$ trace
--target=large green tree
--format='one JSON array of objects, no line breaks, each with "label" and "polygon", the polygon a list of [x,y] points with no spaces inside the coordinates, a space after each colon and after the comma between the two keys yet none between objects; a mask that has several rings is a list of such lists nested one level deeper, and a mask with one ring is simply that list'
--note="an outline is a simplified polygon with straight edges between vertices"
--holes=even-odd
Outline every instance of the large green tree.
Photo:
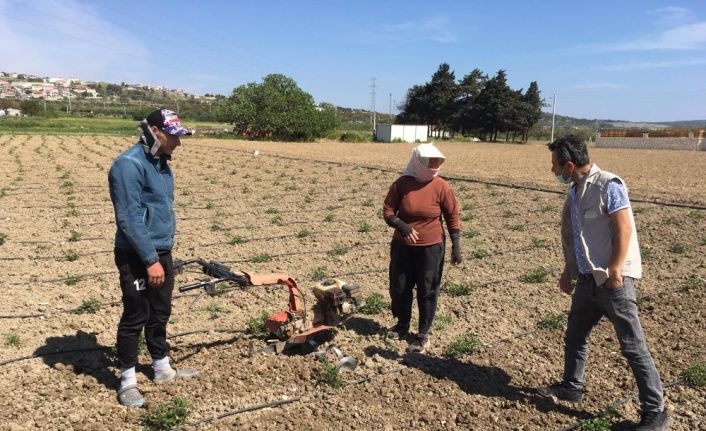
[{"label": "large green tree", "polygon": [[271,74],[266,76],[261,84],[252,82],[234,89],[232,95],[219,109],[217,114],[218,120],[233,123],[236,132],[248,137],[269,137],[286,140],[307,140],[322,136],[337,125],[334,106],[325,104],[317,108],[311,95],[300,89],[294,80],[281,74]]}]

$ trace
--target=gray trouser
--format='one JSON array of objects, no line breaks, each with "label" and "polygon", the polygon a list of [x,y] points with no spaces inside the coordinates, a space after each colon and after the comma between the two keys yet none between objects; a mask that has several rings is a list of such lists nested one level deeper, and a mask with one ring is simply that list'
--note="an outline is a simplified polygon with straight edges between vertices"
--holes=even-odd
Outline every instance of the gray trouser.
[{"label": "gray trouser", "polygon": [[620,345],[621,352],[628,362],[631,368],[638,387],[641,406],[643,413],[663,410],[663,389],[659,374],[646,344],[639,318],[634,282],[631,277],[624,277],[624,286],[615,289],[607,288],[602,285],[597,287],[592,275],[578,277],[576,288],[572,300],[565,337],[565,353],[564,382],[575,389],[582,389],[584,384],[584,373],[588,352],[588,340],[591,331],[603,316],[608,317],[615,329]]}]

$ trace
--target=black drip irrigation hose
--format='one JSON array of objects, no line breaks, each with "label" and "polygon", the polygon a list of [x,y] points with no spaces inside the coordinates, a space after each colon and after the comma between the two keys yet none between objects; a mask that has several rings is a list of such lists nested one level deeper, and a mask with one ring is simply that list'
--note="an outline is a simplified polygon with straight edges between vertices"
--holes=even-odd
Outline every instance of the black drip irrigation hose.
[{"label": "black drip irrigation hose", "polygon": [[301,397],[293,397],[282,400],[263,403],[254,405],[223,413],[219,415],[193,422],[171,429],[174,431],[206,424],[232,416],[261,409],[275,407],[296,402],[301,400]]},{"label": "black drip irrigation hose", "polygon": [[[58,350],[47,352],[41,352],[6,360],[0,362],[0,367],[13,363],[31,359],[56,355],[89,352],[106,350],[110,351],[114,346],[95,346],[97,347]],[[173,339],[189,335],[212,332],[221,333],[246,333],[248,329],[238,328],[211,328],[207,329],[201,329],[182,332],[168,336],[167,339]]]}]

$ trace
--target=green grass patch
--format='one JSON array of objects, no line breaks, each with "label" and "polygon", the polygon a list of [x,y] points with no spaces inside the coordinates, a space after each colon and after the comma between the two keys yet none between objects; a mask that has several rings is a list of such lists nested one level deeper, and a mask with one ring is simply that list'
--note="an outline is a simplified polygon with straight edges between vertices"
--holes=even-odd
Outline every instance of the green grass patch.
[{"label": "green grass patch", "polygon": [[275,208],[269,208],[265,210],[266,215],[267,214],[277,214],[280,212]]},{"label": "green grass patch", "polygon": [[366,221],[364,221],[359,225],[358,232],[361,233],[369,233],[372,229],[372,225]]},{"label": "green grass patch", "polygon": [[248,320],[246,324],[246,333],[252,335],[258,336],[262,336],[267,335],[268,331],[265,325],[266,320],[269,318],[269,314],[263,310],[259,316],[254,317]]},{"label": "green grass patch", "polygon": [[91,296],[90,298],[84,300],[80,306],[70,312],[73,314],[81,315],[84,314],[93,314],[97,313],[100,309],[102,304],[100,300]]},{"label": "green grass patch", "polygon": [[465,296],[469,295],[476,289],[471,282],[462,282],[458,283],[451,281],[445,281],[443,285],[441,290],[450,296],[454,297]]},{"label": "green grass patch", "polygon": [[64,278],[64,284],[68,286],[72,286],[77,284],[78,283],[82,280],[82,276],[78,275],[70,275]]},{"label": "green grass patch", "polygon": [[602,412],[597,416],[593,418],[581,420],[579,423],[578,430],[583,431],[611,431],[613,427],[619,420],[621,416],[615,408],[611,407]]},{"label": "green grass patch", "polygon": [[68,239],[69,242],[76,242],[80,239],[82,235],[81,233],[77,231],[72,229],[70,232],[70,235]]},{"label": "green grass patch", "polygon": [[432,325],[432,326],[435,331],[441,331],[447,328],[453,322],[453,318],[447,314],[437,314]]},{"label": "green grass patch", "polygon": [[531,237],[530,247],[535,248],[543,248],[547,246],[547,242],[545,239],[541,239],[536,237]]},{"label": "green grass patch", "polygon": [[7,235],[6,233],[0,232],[0,246],[5,244],[6,241],[8,236]]},{"label": "green grass patch", "polygon": [[549,274],[545,268],[540,266],[533,270],[525,274],[520,277],[520,281],[527,283],[533,283],[533,284],[546,282]]},{"label": "green grass patch", "polygon": [[669,251],[676,254],[682,254],[686,251],[686,247],[681,243],[675,243],[670,246]]},{"label": "green grass patch", "polygon": [[479,338],[472,332],[460,337],[454,339],[444,352],[445,356],[452,358],[457,359],[466,354],[473,353],[483,346]]},{"label": "green grass patch", "polygon": [[704,280],[695,275],[692,274],[684,281],[680,284],[679,289],[684,292],[687,292],[694,289],[699,288],[704,286]]},{"label": "green grass patch", "polygon": [[190,403],[184,398],[180,396],[176,396],[167,402],[158,404],[154,409],[146,411],[140,415],[140,422],[146,431],[159,431],[170,430],[185,424],[193,409]]},{"label": "green grass patch", "polygon": [[648,259],[651,257],[652,253],[652,249],[648,247],[640,247],[640,249],[641,257],[644,259]]},{"label": "green grass patch", "polygon": [[686,383],[690,386],[695,387],[701,387],[706,386],[706,362],[701,362],[690,366],[682,372],[682,377]]},{"label": "green grass patch", "polygon": [[388,305],[385,301],[383,295],[377,292],[375,292],[365,298],[365,302],[360,310],[363,314],[370,315],[375,315],[381,313]]},{"label": "green grass patch", "polygon": [[310,236],[311,235],[310,231],[306,228],[303,228],[298,231],[297,236],[299,238],[305,238]]},{"label": "green grass patch", "polygon": [[703,212],[698,210],[691,210],[688,214],[689,218],[696,220],[700,220],[704,218]]},{"label": "green grass patch", "polygon": [[461,218],[462,221],[467,222],[472,221],[474,218],[472,214],[470,213],[465,213]]},{"label": "green grass patch", "polygon": [[336,371],[335,365],[330,362],[325,357],[320,360],[320,367],[316,370],[315,374],[315,378],[319,385],[326,385],[331,387],[337,389],[344,387],[347,383]]},{"label": "green grass patch", "polygon": [[545,329],[559,329],[563,328],[566,318],[565,314],[561,313],[550,313],[545,317],[537,324],[538,328]]},{"label": "green grass patch", "polygon": [[206,310],[209,314],[208,320],[214,320],[218,319],[222,315],[231,312],[220,304],[215,301],[207,305]]},{"label": "green grass patch", "polygon": [[646,208],[644,207],[636,207],[634,208],[633,209],[633,213],[636,214],[641,214],[645,212],[646,210]]},{"label": "green grass patch", "polygon": [[7,347],[17,348],[20,346],[21,342],[20,336],[16,333],[15,332],[11,332],[5,336],[4,345]]},{"label": "green grass patch", "polygon": [[522,232],[525,230],[524,225],[520,224],[518,224],[510,226],[510,230],[518,232]]},{"label": "green grass patch", "polygon": [[542,213],[546,213],[555,210],[555,207],[552,205],[545,205],[541,207],[540,210]]},{"label": "green grass patch", "polygon": [[281,216],[282,215],[275,215],[275,216],[271,218],[270,223],[276,225],[281,226],[284,224],[283,219]]},{"label": "green grass patch", "polygon": [[349,251],[347,247],[340,245],[335,245],[334,248],[328,251],[328,254],[332,256],[339,256],[344,255]]},{"label": "green grass patch", "polygon": [[677,226],[681,224],[681,221],[675,217],[671,216],[664,220],[664,224],[667,225],[672,225]]},{"label": "green grass patch", "polygon": [[232,235],[228,240],[228,244],[231,245],[237,245],[242,244],[247,242],[247,239],[246,239],[240,235]]},{"label": "green grass patch", "polygon": [[310,278],[314,281],[321,281],[325,279],[327,274],[327,271],[325,267],[321,266],[320,266],[313,269],[310,275]]},{"label": "green grass patch", "polygon": [[253,256],[252,260],[253,262],[258,263],[268,262],[272,260],[272,256],[265,252]]},{"label": "green grass patch", "polygon": [[477,259],[482,259],[490,255],[486,250],[482,249],[477,249],[473,251],[472,256]]},{"label": "green grass patch", "polygon": [[463,231],[462,236],[465,238],[474,238],[481,234],[480,233],[478,230],[472,229],[467,230]]},{"label": "green grass patch", "polygon": [[331,222],[335,220],[335,214],[333,213],[327,213],[323,220],[325,222]]}]

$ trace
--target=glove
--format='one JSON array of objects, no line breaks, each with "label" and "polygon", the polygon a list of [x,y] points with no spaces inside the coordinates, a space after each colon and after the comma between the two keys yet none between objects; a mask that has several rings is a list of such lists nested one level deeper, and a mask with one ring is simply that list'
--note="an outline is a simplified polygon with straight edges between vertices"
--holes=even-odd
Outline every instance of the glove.
[{"label": "glove", "polygon": [[404,222],[399,218],[393,215],[386,219],[387,224],[392,227],[396,229],[405,237],[411,234],[413,230],[411,226]]},{"label": "glove", "polygon": [[450,231],[450,236],[452,243],[452,264],[456,265],[462,263],[463,259],[461,251],[461,235],[460,230]]}]

